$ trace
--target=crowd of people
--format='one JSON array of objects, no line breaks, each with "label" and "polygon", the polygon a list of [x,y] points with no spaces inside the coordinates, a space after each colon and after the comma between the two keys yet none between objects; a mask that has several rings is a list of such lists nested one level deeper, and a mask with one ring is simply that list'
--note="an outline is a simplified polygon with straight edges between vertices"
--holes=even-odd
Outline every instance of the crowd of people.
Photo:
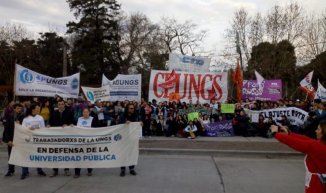
[{"label": "crowd of people", "polygon": [[[51,98],[33,98],[25,97],[19,98],[20,103],[10,102],[3,112],[2,119],[5,128],[3,137],[3,141],[8,144],[8,151],[9,157],[11,152],[14,132],[14,123],[18,122],[26,127],[33,128],[75,125],[83,127],[103,127],[126,123],[126,121],[140,121],[142,124],[142,134],[144,138],[153,136],[182,137],[193,139],[199,136],[206,136],[206,124],[228,120],[232,121],[233,129],[235,135],[246,136],[251,136],[272,137],[271,126],[277,123],[270,117],[265,117],[261,113],[257,123],[253,123],[247,114],[245,109],[254,110],[260,110],[287,107],[297,107],[309,113],[309,116],[305,124],[299,127],[291,124],[284,114],[280,120],[277,120],[278,124],[290,128],[290,130],[296,133],[304,134],[312,138],[316,137],[315,131],[320,121],[326,117],[326,104],[318,99],[312,102],[285,100],[280,100],[276,102],[256,101],[243,101],[241,104],[236,102],[234,113],[222,113],[221,108],[221,103],[214,101],[205,104],[201,104],[197,101],[193,103],[190,99],[189,103],[168,101],[162,102],[158,102],[154,100],[148,102],[143,99],[139,102],[133,101],[96,101],[94,105],[87,101],[80,99],[70,99],[64,100],[58,96]],[[192,120],[188,120],[187,114],[198,111],[199,117]],[[15,170],[14,165],[9,165],[6,176],[12,176]],[[21,178],[25,179],[29,174],[28,168],[23,168]],[[80,169],[76,167],[74,177],[80,177]],[[129,166],[130,174],[137,175],[133,166]],[[51,177],[58,176],[58,169],[54,168]],[[38,168],[37,173],[42,176],[46,175],[41,168]],[[70,175],[69,169],[65,168],[63,173],[68,176]],[[122,167],[120,175],[125,176],[125,167]],[[92,169],[88,167],[87,175],[92,176]],[[229,104],[234,101],[228,101]]]}]

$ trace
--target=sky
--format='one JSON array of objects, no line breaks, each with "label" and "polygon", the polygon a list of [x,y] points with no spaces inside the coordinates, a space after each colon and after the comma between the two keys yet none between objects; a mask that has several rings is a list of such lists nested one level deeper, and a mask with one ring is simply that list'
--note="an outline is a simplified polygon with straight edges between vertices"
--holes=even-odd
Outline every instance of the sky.
[{"label": "sky", "polygon": [[[154,22],[159,22],[162,17],[172,17],[176,19],[180,22],[191,20],[199,26],[199,29],[208,30],[207,36],[205,40],[203,49],[206,52],[211,52],[218,55],[226,44],[224,37],[225,31],[230,25],[234,12],[238,9],[242,7],[246,8],[250,15],[255,15],[258,11],[264,14],[273,6],[277,4],[283,6],[289,4],[294,1],[288,0],[136,0],[117,0],[122,6],[122,11],[127,14],[139,12],[143,13],[149,17]],[[38,32],[55,31],[60,34],[64,34],[66,30],[66,23],[74,19],[73,15],[70,11],[69,7],[65,0],[0,0],[0,25],[7,23],[13,23],[22,24],[37,37]],[[326,10],[326,0],[298,0],[297,2],[304,7],[308,13],[320,13]]]}]

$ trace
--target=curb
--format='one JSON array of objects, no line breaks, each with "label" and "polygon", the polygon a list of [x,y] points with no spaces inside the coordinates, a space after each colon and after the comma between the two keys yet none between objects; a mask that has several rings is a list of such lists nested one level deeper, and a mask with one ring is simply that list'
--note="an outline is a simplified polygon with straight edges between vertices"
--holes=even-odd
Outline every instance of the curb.
[{"label": "curb", "polygon": [[195,149],[177,149],[157,148],[139,148],[140,154],[145,155],[194,155],[203,156],[224,157],[243,157],[248,158],[252,157],[271,158],[288,158],[286,157],[295,158],[301,158],[305,155],[304,154],[292,151],[261,151],[239,150],[217,150]]},{"label": "curb", "polygon": [[[298,158],[302,159],[304,156],[304,154],[295,152],[285,151],[264,151],[234,150],[217,150],[195,149],[177,149],[157,148],[139,148],[139,154],[142,155],[182,155],[201,156],[224,157],[230,157],[253,158],[266,158],[270,159],[279,158]],[[0,149],[0,158],[7,158],[8,156],[7,152],[3,150]]]}]

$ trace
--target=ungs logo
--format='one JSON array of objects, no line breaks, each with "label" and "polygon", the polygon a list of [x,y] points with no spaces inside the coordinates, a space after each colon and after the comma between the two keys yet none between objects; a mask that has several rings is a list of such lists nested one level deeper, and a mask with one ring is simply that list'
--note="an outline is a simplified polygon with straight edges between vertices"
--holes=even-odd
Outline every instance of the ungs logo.
[{"label": "ungs logo", "polygon": [[23,69],[20,73],[19,77],[21,82],[25,84],[28,83],[32,83],[34,80],[34,78],[32,74],[30,73],[29,72],[26,68],[24,71]]},{"label": "ungs logo", "polygon": [[76,78],[72,80],[71,85],[72,90],[73,89],[77,89],[79,86],[79,82],[77,78]]},{"label": "ungs logo", "polygon": [[122,138],[123,137],[119,134],[118,134],[114,136],[114,140],[116,141],[120,141]]},{"label": "ungs logo", "polygon": [[92,92],[90,91],[87,92],[87,97],[90,101],[94,101],[94,96]]}]

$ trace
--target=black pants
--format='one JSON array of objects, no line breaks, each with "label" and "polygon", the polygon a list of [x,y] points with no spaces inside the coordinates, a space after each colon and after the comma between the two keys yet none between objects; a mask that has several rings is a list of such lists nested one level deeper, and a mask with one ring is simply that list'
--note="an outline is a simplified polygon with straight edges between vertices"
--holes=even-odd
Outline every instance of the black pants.
[{"label": "black pants", "polygon": [[[82,168],[75,168],[75,175],[80,175],[81,169]],[[90,174],[93,170],[92,168],[87,168],[87,170]]]},{"label": "black pants", "polygon": [[[15,166],[10,164],[8,164],[8,172],[14,173],[15,171]],[[12,146],[7,146],[8,154],[8,161],[10,158],[11,153],[12,149]]]},{"label": "black pants", "polygon": [[[58,168],[53,168],[53,171],[57,173],[58,173]],[[64,171],[69,171],[69,168],[65,168]]]},{"label": "black pants", "polygon": [[151,132],[150,128],[151,124],[151,120],[149,118],[147,121],[146,119],[143,123],[142,132],[143,132],[143,136],[151,136],[152,135]]},{"label": "black pants", "polygon": [[[135,166],[133,165],[131,166],[129,166],[129,170],[134,170]],[[121,171],[125,171],[126,169],[126,167],[121,167]]]}]

